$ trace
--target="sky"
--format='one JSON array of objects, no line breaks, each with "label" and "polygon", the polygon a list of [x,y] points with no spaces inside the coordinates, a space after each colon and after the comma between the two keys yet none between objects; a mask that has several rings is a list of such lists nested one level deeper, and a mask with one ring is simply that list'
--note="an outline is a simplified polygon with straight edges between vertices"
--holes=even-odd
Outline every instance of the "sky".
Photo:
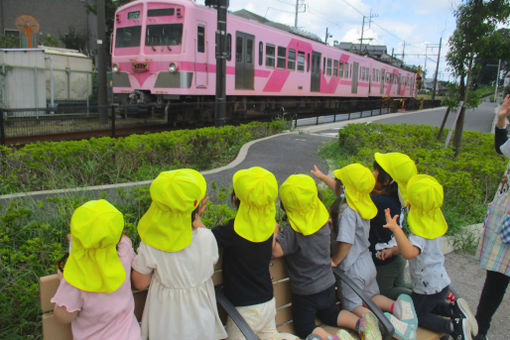
[{"label": "sky", "polygon": [[[438,76],[439,80],[456,81],[449,72],[446,60],[446,55],[448,51],[448,39],[455,29],[456,25],[454,10],[460,5],[461,0],[302,0],[298,0],[301,5],[297,26],[304,30],[315,34],[324,40],[327,28],[329,33],[328,44],[332,45],[334,41],[360,43],[363,19],[365,15],[364,37],[373,39],[363,42],[378,45],[386,45],[389,55],[393,51],[400,60],[404,51],[404,62],[409,65],[419,65],[427,71],[426,78],[432,78],[436,67],[439,43],[442,36],[442,45]],[[229,11],[245,9],[262,16],[269,20],[295,26],[295,16],[296,0],[230,0]],[[198,4],[203,4],[205,0],[196,0]]]}]

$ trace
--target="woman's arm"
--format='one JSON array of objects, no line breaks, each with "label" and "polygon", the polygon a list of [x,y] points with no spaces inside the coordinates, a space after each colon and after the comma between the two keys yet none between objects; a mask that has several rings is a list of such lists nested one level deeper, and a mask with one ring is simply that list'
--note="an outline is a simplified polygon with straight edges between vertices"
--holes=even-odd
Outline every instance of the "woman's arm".
[{"label": "woman's arm", "polygon": [[419,255],[420,251],[418,247],[414,246],[408,239],[400,227],[397,222],[398,216],[399,215],[395,215],[392,219],[391,217],[389,208],[385,209],[386,224],[382,227],[390,229],[393,233],[395,237],[399,250],[402,256],[406,259],[412,259]]},{"label": "woman's arm", "polygon": [[337,242],[338,246],[336,251],[331,258],[332,266],[337,267],[347,256],[352,246],[352,244],[344,242]]},{"label": "woman's arm", "polygon": [[146,289],[149,286],[152,279],[152,273],[148,274],[142,274],[136,271],[137,270],[132,270],[131,277],[132,285],[135,289],[140,290]]}]

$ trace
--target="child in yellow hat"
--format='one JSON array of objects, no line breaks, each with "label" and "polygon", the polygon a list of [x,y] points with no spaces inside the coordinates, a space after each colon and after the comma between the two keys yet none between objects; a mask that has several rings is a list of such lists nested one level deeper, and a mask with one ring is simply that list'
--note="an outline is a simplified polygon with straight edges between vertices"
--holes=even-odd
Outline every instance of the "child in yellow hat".
[{"label": "child in yellow hat", "polygon": [[197,228],[192,225],[192,215],[195,210],[200,210],[206,191],[206,181],[200,173],[190,168],[161,172],[150,187],[152,202],[147,212],[143,215],[138,224],[138,233],[142,239],[132,266],[132,279],[134,287],[138,289],[149,288],[142,319],[142,339],[208,339],[222,339],[226,337],[226,333],[218,315],[212,277],[214,270],[214,265],[218,260],[218,248],[212,232],[205,228]]},{"label": "child in yellow hat", "polygon": [[[395,236],[398,247],[394,253],[400,253],[405,258],[409,260],[409,268],[411,276],[413,292],[411,296],[415,304],[419,326],[438,332],[450,334],[455,339],[471,339],[471,332],[476,333],[477,329],[476,321],[470,312],[466,315],[458,313],[446,300],[451,282],[444,266],[444,257],[440,249],[440,238],[447,230],[447,224],[441,211],[441,207],[443,200],[443,188],[433,177],[419,174],[412,177],[406,186],[409,205],[408,223],[411,231],[408,238],[397,223],[398,215],[392,217],[389,209],[385,210],[386,225],[384,227],[392,231]],[[442,318],[448,315],[451,319]]]},{"label": "child in yellow hat", "polygon": [[369,247],[377,272],[377,281],[381,294],[387,296],[392,299],[397,299],[402,294],[406,294],[406,299],[412,292],[410,283],[405,280],[405,269],[407,261],[399,255],[382,260],[377,257],[384,249],[392,248],[395,244],[392,231],[382,228],[386,223],[384,210],[388,207],[392,215],[400,214],[400,225],[401,227],[405,209],[402,209],[401,201],[398,197],[407,197],[405,188],[409,179],[413,176],[417,174],[416,166],[413,160],[406,155],[398,152],[386,153],[374,153],[373,174],[376,180],[375,186],[370,196],[372,200],[377,208],[377,213],[375,217],[370,220]]},{"label": "child in yellow hat", "polygon": [[132,260],[135,256],[130,238],[122,234],[124,226],[124,220],[121,212],[105,200],[101,199],[87,202],[75,210],[71,219],[71,227],[72,247],[67,261],[64,268],[63,275],[56,293],[50,302],[55,303],[54,314],[58,321],[71,324],[73,339],[101,339],[136,340],[141,339],[140,328],[134,314],[134,301],[131,289],[130,273]]},{"label": "child in yellow hat", "polygon": [[[375,185],[375,178],[369,169],[360,164],[356,163],[334,171],[334,175],[343,186],[345,198],[342,204],[342,215],[337,218],[338,224],[332,227],[338,232],[334,236],[336,244],[331,260],[335,271],[342,275],[346,275],[356,282],[382,311],[394,313],[386,315],[395,327],[395,336],[399,339],[416,339],[417,321],[412,301],[408,295],[406,299],[398,299],[396,302],[380,294],[376,278],[377,272],[369,248],[369,242],[370,220],[376,216],[378,210],[370,197]],[[374,316],[364,305],[360,297],[344,282],[340,280],[339,284],[344,308],[351,311],[360,316],[365,315]],[[311,172],[327,183],[334,183],[334,180],[325,175],[316,168]]]},{"label": "child in yellow hat", "polygon": [[273,251],[273,257],[285,256],[288,271],[290,278],[292,294],[292,310],[295,330],[297,335],[304,338],[313,333],[324,339],[337,338],[344,340],[352,339],[349,333],[342,330],[333,337],[315,323],[316,316],[327,325],[357,330],[364,339],[381,339],[381,335],[376,322],[361,318],[346,310],[339,311],[336,307],[335,278],[332,271],[329,246],[330,230],[328,225],[329,215],[327,210],[319,198],[316,184],[310,176],[302,174],[291,175],[280,187],[280,199],[286,214],[290,226],[283,228],[277,236]]},{"label": "child in yellow hat", "polygon": [[[220,248],[224,248],[222,266],[224,292],[226,296],[234,305],[260,339],[265,340],[281,339],[275,324],[276,309],[272,283],[269,270],[269,265],[272,255],[273,236],[276,226],[275,216],[276,212],[275,204],[278,194],[278,186],[275,176],[267,170],[260,167],[238,170],[233,177],[233,183],[232,202],[238,210],[235,218],[222,225],[214,227],[212,231]],[[243,339],[245,338],[229,316],[226,327],[229,339]]]}]

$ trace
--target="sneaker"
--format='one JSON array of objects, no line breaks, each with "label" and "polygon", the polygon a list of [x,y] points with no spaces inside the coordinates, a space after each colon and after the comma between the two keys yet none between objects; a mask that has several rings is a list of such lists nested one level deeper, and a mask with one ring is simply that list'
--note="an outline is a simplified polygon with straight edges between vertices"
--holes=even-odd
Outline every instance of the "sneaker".
[{"label": "sneaker", "polygon": [[466,300],[462,298],[458,298],[452,305],[453,315],[454,318],[462,318],[467,319],[469,326],[470,326],[471,334],[475,336],[478,334],[478,325],[476,320],[470,309],[468,304]]},{"label": "sneaker", "polygon": [[453,324],[453,329],[454,329],[451,335],[454,340],[472,340],[470,327],[467,321],[467,319],[461,318],[456,318],[451,320]]},{"label": "sneaker", "polygon": [[400,320],[395,316],[385,311],[384,315],[386,316],[393,326],[395,331],[394,332],[393,337],[399,340],[416,340],[416,329],[412,325]]},{"label": "sneaker", "polygon": [[355,337],[350,333],[344,329],[340,329],[337,333],[336,335],[339,340],[357,340],[357,337]]},{"label": "sneaker", "polygon": [[370,312],[363,315],[360,319],[359,328],[359,335],[361,340],[382,340],[382,336],[379,329],[378,321],[374,314]]},{"label": "sneaker", "polygon": [[395,301],[393,305],[393,309],[392,314],[400,320],[406,323],[411,325],[416,330],[418,326],[418,321],[414,306],[412,299],[409,295],[405,294],[401,294]]}]

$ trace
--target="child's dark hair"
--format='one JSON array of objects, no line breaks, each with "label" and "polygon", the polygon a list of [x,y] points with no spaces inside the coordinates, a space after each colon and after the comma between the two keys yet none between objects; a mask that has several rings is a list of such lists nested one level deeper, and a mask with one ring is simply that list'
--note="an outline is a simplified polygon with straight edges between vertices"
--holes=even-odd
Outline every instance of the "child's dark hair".
[{"label": "child's dark hair", "polygon": [[374,161],[373,165],[374,169],[378,171],[378,176],[375,180],[380,183],[383,187],[383,191],[389,195],[393,197],[398,199],[398,185],[393,179],[377,162],[378,161]]},{"label": "child's dark hair", "polygon": [[240,204],[240,200],[239,199],[236,195],[234,191],[235,190],[232,190],[231,195],[231,201],[236,209],[238,209]]}]

